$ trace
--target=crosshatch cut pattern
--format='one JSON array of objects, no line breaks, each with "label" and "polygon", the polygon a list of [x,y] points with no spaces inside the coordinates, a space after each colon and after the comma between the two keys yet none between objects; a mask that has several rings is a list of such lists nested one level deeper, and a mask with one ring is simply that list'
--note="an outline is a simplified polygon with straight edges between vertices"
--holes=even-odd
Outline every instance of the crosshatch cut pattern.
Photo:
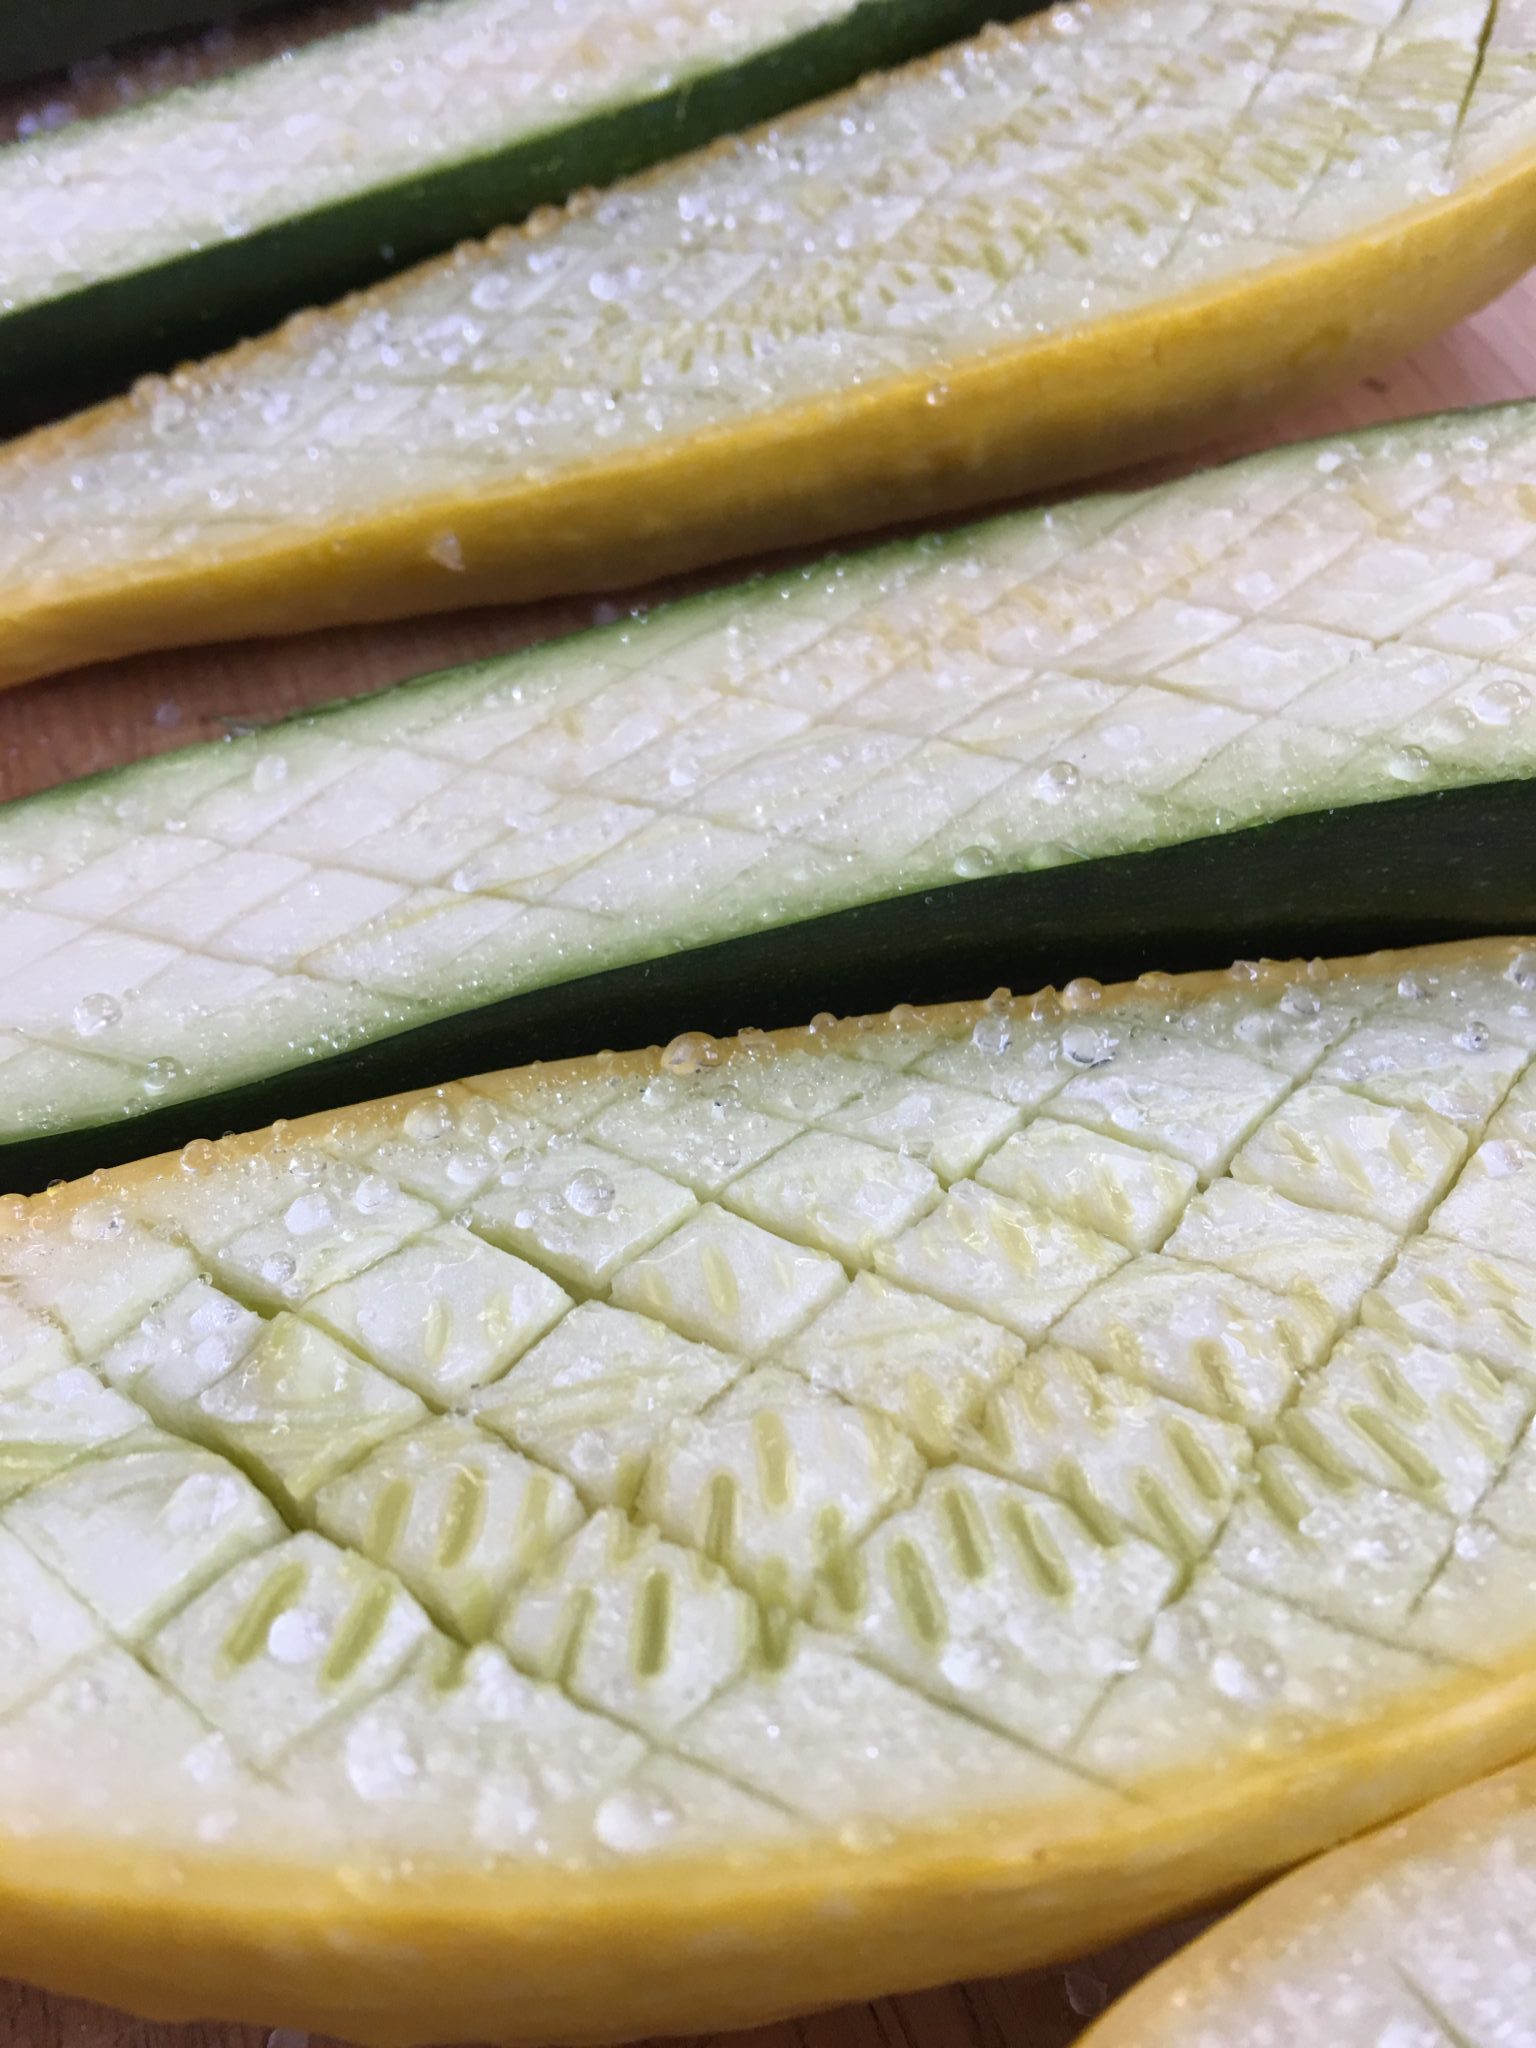
[{"label": "crosshatch cut pattern", "polygon": [[[381,475],[407,473],[422,498],[606,449],[637,448],[844,387],[922,371],[1280,261],[1448,193],[1536,138],[1536,6],[1362,0],[1322,13],[1292,0],[1239,10],[1186,0],[1100,0],[987,34],[705,157],[685,159],[566,217],[544,236],[506,235],[387,293],[309,322],[272,355],[182,394],[171,388],[59,445],[20,443],[1,470],[12,515],[0,545],[0,589],[174,555],[225,528],[232,545],[266,520],[318,526],[373,506]],[[76,515],[82,490],[95,507],[89,535]]]},{"label": "crosshatch cut pattern", "polygon": [[[821,534],[888,512],[954,504],[946,468],[1009,485],[968,442],[944,438],[954,379],[1062,336],[1088,342],[1118,318],[1245,284],[1258,293],[1305,257],[1367,244],[1520,172],[1536,139],[1534,0],[1352,0],[1326,13],[1291,0],[1236,10],[1199,0],[1096,0],[989,32],[840,96],[354,299],[174,381],[149,380],[132,400],[15,444],[0,461],[9,519],[0,541],[0,603],[11,679],[195,629],[188,577],[224,578],[224,603],[269,631],[262,578],[283,579],[288,624],[301,587],[312,620],[448,607],[512,589],[493,561],[519,534],[532,564],[543,492],[600,483],[606,503],[635,506],[627,573],[710,558],[703,534],[672,535],[646,490],[702,489],[715,439],[771,476],[775,435],[791,436]],[[835,492],[805,439],[898,390],[909,471],[881,470],[865,447]],[[787,489],[773,525],[738,491],[730,518],[762,543],[806,533]],[[520,590],[570,588],[575,563],[555,552]],[[1106,370],[1117,408],[1135,412],[1124,365]],[[1513,246],[1491,220],[1477,226],[1489,250]],[[1487,290],[1520,266],[1489,256]],[[1042,444],[1035,458],[1070,474],[1070,460]],[[614,579],[589,562],[580,588]],[[1330,346],[1288,334],[1280,349]],[[475,508],[500,507],[482,536]],[[1461,298],[1436,274],[1449,314]],[[859,495],[874,474],[889,493]]]},{"label": "crosshatch cut pattern", "polygon": [[0,1247],[0,1527],[7,1640],[0,1761],[6,1833],[121,1838],[223,1853],[280,1834],[296,1863],[336,1851],[594,1868],[719,1845],[764,1855],[809,1834],[876,1849],[927,1823],[1031,1814],[1047,1839],[1174,1795],[1188,1775],[1256,1767],[1510,1665],[1535,1633],[1536,947],[1492,942],[1354,965],[1269,968],[924,1013],[492,1077],[176,1158],[14,1205]]},{"label": "crosshatch cut pattern", "polygon": [[[359,24],[289,21],[289,40],[274,55],[174,96],[166,91],[107,120],[73,120],[54,133],[60,81],[52,79],[20,147],[0,156],[0,213],[6,221],[7,276],[2,314],[162,262],[335,201],[548,134],[594,114],[644,100],[714,66],[726,67],[844,15],[847,0],[758,0],[744,13],[711,7],[706,0],[584,0],[552,9],[545,0],[439,0]],[[130,91],[142,58],[132,51],[113,67]],[[259,23],[242,33],[257,48],[275,32]],[[175,53],[191,69],[200,50],[195,43]],[[216,50],[236,40],[228,29],[212,39]],[[100,65],[87,68],[98,93]]]},{"label": "crosshatch cut pattern", "polygon": [[1097,496],[763,580],[237,742],[199,749],[10,809],[0,832],[0,1140],[161,1107],[488,1000],[670,951],[944,883],[1135,850],[1301,812],[1527,772],[1536,761],[1536,407],[1515,405],[1287,449],[1141,493]]},{"label": "crosshatch cut pattern", "polygon": [[1437,2048],[1524,2041],[1528,2034],[1536,1980],[1530,1953],[1531,1916],[1536,1904],[1536,1767],[1528,1762],[1434,1802],[1393,1826],[1313,1862],[1219,1925],[1090,2030],[1085,2048],[1157,2048],[1174,2039],[1184,2048],[1271,2048],[1315,2035],[1337,2048],[1377,2048],[1382,2042]]},{"label": "crosshatch cut pattern", "polygon": [[[102,766],[194,731],[218,731],[217,714],[235,711],[259,717],[363,685],[374,687],[406,672],[488,654],[516,634],[567,626],[585,613],[582,606],[461,617],[392,632],[355,632],[271,647],[174,656],[72,678],[68,690],[24,689],[1,700],[8,786],[13,790]],[[761,2036],[764,2042],[844,2043],[851,2029],[873,2038],[927,2042],[1062,2040],[1149,1959],[1150,1941],[1138,1941],[1105,1956],[1029,1975],[882,2002],[874,2008],[848,2009]],[[1271,423],[1270,431],[1293,437],[1352,425],[1391,410],[1417,411],[1530,389],[1528,290],[1401,367],[1325,409]],[[168,2048],[217,2041],[262,2048],[267,2030],[155,2028],[80,2004],[9,1986],[0,1989],[0,2024],[40,2048],[90,2041],[114,2048],[128,2036]],[[153,715],[162,704],[186,720],[175,733]],[[356,2028],[336,2021],[336,2032],[355,2035]],[[1084,1954],[1095,1938],[1083,1937],[1076,1946]]]}]

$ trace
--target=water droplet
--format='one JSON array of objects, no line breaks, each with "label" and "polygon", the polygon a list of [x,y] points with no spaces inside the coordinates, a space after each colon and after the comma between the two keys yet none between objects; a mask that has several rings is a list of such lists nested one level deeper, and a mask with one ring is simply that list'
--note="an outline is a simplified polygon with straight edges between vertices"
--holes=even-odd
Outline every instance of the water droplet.
[{"label": "water droplet", "polygon": [[1179,1604],[1162,1611],[1154,1625],[1152,1649],[1156,1659],[1174,1664],[1203,1662],[1209,1656],[1211,1648],[1210,1628],[1202,1613],[1191,1605]]},{"label": "water droplet", "polygon": [[121,1234],[125,1226],[125,1220],[121,1212],[111,1211],[104,1214],[100,1210],[88,1209],[76,1213],[70,1221],[70,1236],[77,1241],[86,1242],[107,1241]]},{"label": "water droplet", "polygon": [[[374,1804],[398,1796],[403,1786],[419,1776],[420,1762],[404,1730],[386,1721],[363,1719],[353,1724],[343,1748],[347,1779],[359,1798]],[[274,1627],[274,1633],[283,1621],[297,1618],[285,1615]]]},{"label": "water droplet", "polygon": [[289,763],[286,757],[280,754],[262,755],[253,769],[251,779],[253,789],[258,792],[264,792],[283,784],[289,773]]},{"label": "water droplet", "polygon": [[1035,779],[1033,786],[1034,794],[1046,803],[1059,803],[1081,784],[1080,770],[1068,762],[1057,762],[1048,766]]},{"label": "water droplet", "polygon": [[663,1797],[622,1788],[602,1801],[594,1815],[594,1831],[602,1845],[617,1854],[635,1853],[655,1848],[676,1827],[679,1817],[676,1807]]},{"label": "water droplet", "polygon": [[324,1176],[328,1163],[327,1156],[309,1145],[293,1149],[291,1125],[284,1124],[282,1143],[290,1148],[290,1156],[286,1163],[286,1170],[290,1177],[306,1185],[313,1185]]},{"label": "water droplet", "polygon": [[1522,951],[1512,962],[1509,969],[1509,978],[1518,987],[1526,991],[1536,991],[1536,953]]},{"label": "water droplet", "polygon": [[1105,2010],[1109,1999],[1109,1987],[1104,1980],[1089,1972],[1073,1969],[1065,1972],[1063,1978],[1063,1992],[1069,2008],[1076,2016],[1088,2018],[1096,2017]]},{"label": "water droplet", "polygon": [[575,1174],[565,1189],[565,1201],[580,1216],[594,1219],[607,1216],[611,1212],[616,1196],[615,1188],[597,1172],[591,1169],[582,1169]]},{"label": "water droplet", "polygon": [[1210,1662],[1211,1683],[1222,1696],[1240,1704],[1255,1706],[1264,1704],[1276,1697],[1284,1684],[1284,1665],[1269,1646],[1255,1639],[1246,1639],[1216,1654]]},{"label": "water droplet", "polygon": [[1315,992],[1302,986],[1293,984],[1286,989],[1280,999],[1279,1006],[1289,1017],[1311,1017],[1319,1014],[1322,1004]]},{"label": "water droplet", "polygon": [[1252,1011],[1239,1018],[1234,1028],[1234,1036],[1243,1043],[1264,1050],[1272,1050],[1280,1043],[1283,1033],[1279,1020],[1273,1013],[1266,1011]]},{"label": "water droplet", "polygon": [[451,1127],[451,1120],[447,1111],[440,1103],[429,1102],[416,1105],[405,1116],[402,1128],[407,1138],[418,1143],[430,1143],[446,1135]]},{"label": "water droplet", "polygon": [[939,1673],[947,1683],[962,1693],[978,1693],[999,1682],[1001,1658],[995,1644],[970,1640],[948,1643],[939,1660]]},{"label": "water droplet", "polygon": [[458,536],[451,531],[446,531],[435,538],[428,547],[429,558],[438,565],[454,573],[462,572],[466,566],[463,548]]},{"label": "water droplet", "polygon": [[1118,1049],[1118,1041],[1113,1035],[1101,1028],[1085,1023],[1070,1025],[1062,1035],[1061,1044],[1063,1053],[1070,1063],[1080,1068],[1091,1069],[1105,1065],[1113,1059]]},{"label": "water droplet", "polygon": [[181,1079],[183,1071],[178,1062],[170,1057],[152,1059],[145,1068],[141,1083],[144,1093],[151,1096],[162,1096]]},{"label": "water droplet", "polygon": [[1483,1145],[1476,1156],[1479,1164],[1486,1176],[1491,1179],[1505,1179],[1522,1172],[1529,1156],[1523,1147],[1509,1140],[1493,1140]]},{"label": "water droplet", "polygon": [[309,1193],[295,1198],[284,1214],[284,1226],[291,1235],[298,1236],[312,1235],[328,1227],[334,1221],[331,1205],[323,1194]]},{"label": "water droplet", "polygon": [[988,1057],[997,1057],[1007,1052],[1012,1041],[1012,1033],[1008,1019],[1000,1014],[990,1013],[978,1019],[972,1033],[972,1042],[977,1051]]},{"label": "water droplet", "polygon": [[1400,748],[1390,755],[1386,764],[1388,773],[1392,778],[1405,783],[1416,783],[1424,780],[1431,773],[1431,764],[1428,756],[1422,748],[1410,745]]},{"label": "water droplet", "polygon": [[1506,727],[1527,710],[1531,702],[1530,692],[1515,679],[1496,678],[1481,685],[1464,700],[1466,708],[1478,723],[1489,726]]},{"label": "water droplet", "polygon": [[73,1018],[74,1028],[78,1036],[87,1038],[95,1036],[120,1022],[122,1017],[122,1005],[113,997],[105,992],[84,996],[75,1007]]},{"label": "water droplet", "polygon": [[1398,998],[1408,1001],[1421,1001],[1427,998],[1428,989],[1417,975],[1411,973],[1401,976],[1397,986]]},{"label": "water droplet", "polygon": [[962,879],[976,879],[992,871],[996,865],[996,853],[990,848],[977,844],[962,849],[955,857],[953,864],[955,874]]},{"label": "water droplet", "polygon": [[388,1204],[394,1191],[390,1182],[382,1175],[370,1173],[363,1176],[352,1193],[353,1206],[364,1215],[375,1213]]},{"label": "water droplet", "polygon": [[718,1065],[722,1053],[715,1040],[706,1033],[688,1032],[676,1036],[661,1053],[661,1065],[667,1073],[682,1076],[691,1076],[706,1067]]},{"label": "water droplet", "polygon": [[329,1634],[323,1622],[317,1615],[302,1608],[290,1608],[274,1619],[267,1633],[266,1644],[267,1651],[277,1662],[290,1665],[310,1662],[329,1646]]},{"label": "water droplet", "polygon": [[1470,1053],[1480,1053],[1486,1051],[1491,1041],[1491,1032],[1485,1023],[1475,1019],[1469,1021],[1456,1036],[1454,1042],[1461,1049]]}]

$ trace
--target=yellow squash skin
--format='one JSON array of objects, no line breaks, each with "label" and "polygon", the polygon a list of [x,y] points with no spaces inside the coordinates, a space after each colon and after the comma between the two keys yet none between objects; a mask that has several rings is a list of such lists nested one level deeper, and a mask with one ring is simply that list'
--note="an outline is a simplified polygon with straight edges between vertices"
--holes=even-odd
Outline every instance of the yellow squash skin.
[{"label": "yellow squash skin", "polygon": [[423,1868],[406,1877],[376,1877],[363,1868],[314,1873],[273,1862],[162,1858],[79,1843],[9,1845],[0,1851],[0,1971],[170,2022],[210,2017],[313,2028],[378,2048],[457,2038],[509,2044],[594,2043],[753,2025],[835,2003],[1060,1960],[1223,1896],[1522,1756],[1536,1740],[1536,1673],[1517,1669],[1504,1678],[1446,1687],[1353,1739],[1323,1743],[1292,1763],[1188,1784],[1188,1803],[1070,1836],[1008,1826],[927,1833],[874,1851],[823,1844],[737,1866],[715,1859],[589,1880],[555,1873],[501,1877]]},{"label": "yellow squash skin", "polygon": [[[1536,262],[1536,151],[1527,151],[1451,195],[1290,261],[1018,347],[945,367],[942,403],[930,372],[900,377],[618,458],[599,458],[538,481],[518,480],[224,553],[190,547],[167,564],[0,594],[0,686],[145,650],[623,586],[707,563],[951,511],[1062,483],[1193,444],[1216,427],[1240,431],[1402,354],[1498,295]],[[7,464],[84,456],[97,427],[150,400],[127,397],[26,438],[0,457],[0,491]],[[177,389],[194,398],[205,376],[234,374],[285,347],[283,331],[178,376]],[[463,556],[450,573],[428,550],[447,529]],[[367,297],[376,306],[410,285],[410,273]],[[547,235],[560,217],[518,231]]]},{"label": "yellow squash skin", "polygon": [[[1524,1656],[1504,1670],[1439,1680],[1370,1723],[1316,1739],[1273,1761],[1234,1762],[1149,1783],[1135,1816],[1063,1808],[918,1829],[867,1845],[832,1839],[592,1872],[465,1869],[423,1862],[405,1871],[239,1857],[213,1849],[160,1855],[73,1838],[0,1841],[0,1972],[174,2021],[198,2017],[290,2023],[386,2048],[427,2040],[473,2039],[508,2043],[592,2042],[751,2024],[830,2003],[1060,1959],[1235,1890],[1526,1754],[1536,1745],[1536,1670]],[[164,1173],[171,1161],[149,1162],[0,1207],[0,1236]],[[1490,941],[1374,957],[1373,973],[1508,960],[1512,942]],[[338,1128],[330,1117],[224,1142],[209,1157],[226,1162]],[[1176,1006],[1232,985],[1226,975],[1183,976],[1158,998]],[[1095,1017],[1111,1014],[1139,994],[1131,987],[1092,993]],[[852,1022],[816,1032],[817,1045],[834,1049],[859,1027]],[[661,1072],[655,1050],[619,1062],[628,1073]],[[400,1103],[345,1113],[353,1134]],[[942,1013],[961,1028],[985,1014],[974,1004]],[[767,1042],[786,1049],[809,1043],[808,1034],[782,1031]],[[1260,986],[1282,984],[1285,969],[1253,969]],[[556,1084],[572,1065],[528,1071]]]}]

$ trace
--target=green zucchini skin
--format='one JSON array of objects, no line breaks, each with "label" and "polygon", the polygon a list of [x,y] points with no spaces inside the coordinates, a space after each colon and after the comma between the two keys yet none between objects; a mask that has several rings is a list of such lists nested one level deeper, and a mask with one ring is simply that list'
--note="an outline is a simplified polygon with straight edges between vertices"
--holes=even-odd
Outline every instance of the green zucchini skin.
[{"label": "green zucchini skin", "polygon": [[987,877],[896,897],[496,1000],[287,1071],[126,1120],[0,1145],[0,1187],[19,1194],[206,1138],[498,1068],[668,1040],[684,1030],[726,1034],[796,1024],[813,1012],[880,1013],[898,1005],[972,998],[1000,984],[1025,992],[1087,974],[1109,983],[1147,972],[1210,969],[1239,958],[1339,955],[1536,929],[1536,778],[1459,786],[1297,815],[1219,835],[1023,873]]},{"label": "green zucchini skin", "polygon": [[0,84],[10,84],[114,48],[139,37],[216,24],[255,11],[272,0],[15,0],[0,27]]},{"label": "green zucchini skin", "polygon": [[[264,331],[298,309],[332,300],[589,187],[600,187],[851,84],[867,72],[899,65],[997,21],[1033,11],[1029,0],[856,0],[846,14],[729,66],[687,79],[643,101],[601,110],[499,149],[310,208],[251,233],[0,316],[0,435],[15,433],[121,390],[139,374],[159,373]],[[0,36],[0,77],[5,73],[5,43]]]}]

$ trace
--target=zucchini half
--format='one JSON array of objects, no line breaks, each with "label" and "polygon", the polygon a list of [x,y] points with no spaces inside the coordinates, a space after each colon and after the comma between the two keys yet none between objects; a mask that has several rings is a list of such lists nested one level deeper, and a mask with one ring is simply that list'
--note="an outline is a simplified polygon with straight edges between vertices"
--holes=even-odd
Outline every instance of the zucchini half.
[{"label": "zucchini half", "polygon": [[299,308],[363,285],[589,186],[603,184],[973,31],[997,11],[992,0],[758,0],[725,8],[706,0],[649,0],[616,11],[609,0],[551,8],[548,0],[434,0],[108,118],[27,140],[0,152],[0,217],[5,223],[5,302],[0,315],[0,428],[10,430],[259,331]]},{"label": "zucchini half", "polygon": [[1210,974],[877,1018],[521,1070],[208,1146],[7,1205],[0,1238],[0,1971],[157,2014],[282,2022],[385,2045],[441,2037],[537,2043],[694,2031],[1061,1956],[1217,1895],[1528,1751],[1536,1737],[1536,949],[1528,939]]},{"label": "zucchini half", "polygon": [[1536,406],[1512,406],[1291,448],[1134,496],[1101,496],[716,592],[619,625],[398,689],[239,741],[189,750],[0,809],[0,1185],[35,1186],[143,1151],[506,1061],[895,1001],[1251,954],[1405,942],[1536,925]]},{"label": "zucchini half", "polygon": [[1098,470],[1246,421],[1388,358],[1485,300],[1536,260],[1536,6],[1438,0],[1319,16],[1299,0],[1247,11],[1192,0],[1095,0],[996,31],[494,239],[0,453],[0,682],[148,647],[586,589],[936,511]]},{"label": "zucchini half", "polygon": [[1468,2043],[1526,2042],[1536,2026],[1532,1924],[1536,1906],[1536,1765],[1526,1763],[1436,1802],[1406,1820],[1319,1860],[1251,1901],[1136,1989],[1083,2038],[1085,2048],[1262,2048],[1314,2039],[1336,2048],[1377,2048],[1388,2042],[1449,2048]]},{"label": "zucchini half", "polygon": [[205,26],[255,11],[264,0],[46,0],[46,4],[10,6],[0,26],[0,84],[15,82],[90,57],[144,36]]}]

